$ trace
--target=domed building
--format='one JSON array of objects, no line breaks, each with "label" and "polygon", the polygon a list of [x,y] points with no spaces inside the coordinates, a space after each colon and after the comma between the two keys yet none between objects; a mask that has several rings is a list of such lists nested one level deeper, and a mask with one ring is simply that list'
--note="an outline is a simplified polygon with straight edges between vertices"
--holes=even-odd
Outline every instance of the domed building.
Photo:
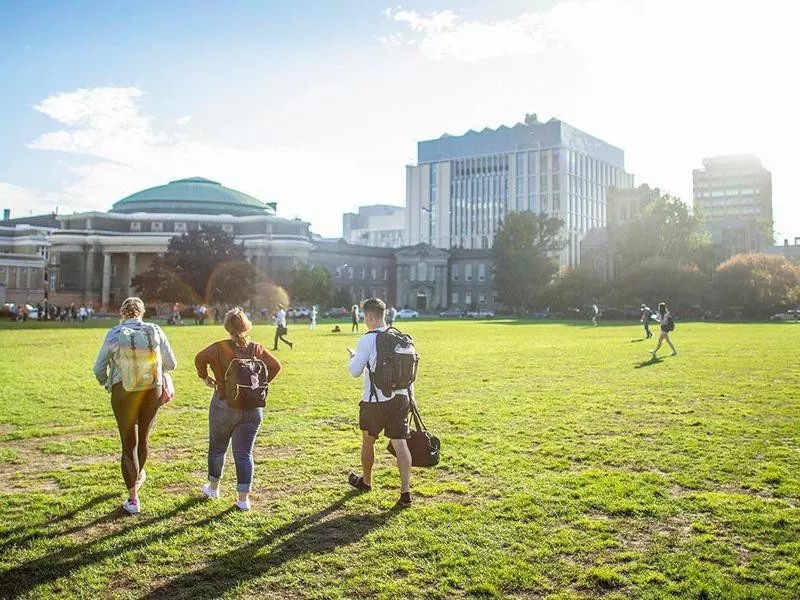
[{"label": "domed building", "polygon": [[307,222],[277,217],[275,203],[264,203],[249,195],[205,178],[191,177],[137,192],[116,202],[108,212],[91,212],[56,216],[58,227],[51,236],[48,288],[50,301],[57,304],[89,303],[106,308],[116,307],[125,297],[134,294],[130,279],[148,268],[154,258],[166,252],[171,237],[209,226],[217,226],[234,235],[237,241],[244,243],[247,258],[261,273],[279,276],[306,262],[313,247]]}]

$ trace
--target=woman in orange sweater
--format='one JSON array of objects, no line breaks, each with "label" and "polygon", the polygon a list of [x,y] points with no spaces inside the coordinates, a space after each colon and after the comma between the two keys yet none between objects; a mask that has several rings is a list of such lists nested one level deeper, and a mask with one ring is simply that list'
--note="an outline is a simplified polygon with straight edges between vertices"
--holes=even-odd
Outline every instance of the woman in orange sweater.
[{"label": "woman in orange sweater", "polygon": [[[252,328],[252,324],[242,309],[238,307],[226,312],[223,325],[231,338],[213,343],[195,356],[195,364],[198,376],[210,387],[214,388],[209,413],[208,481],[200,490],[209,498],[218,499],[220,495],[219,484],[224,466],[227,448],[232,442],[234,459],[237,475],[238,509],[250,510],[249,494],[251,489],[254,468],[253,451],[255,439],[263,419],[267,384],[273,380],[281,369],[281,363],[262,346],[249,340],[248,335]],[[247,376],[251,373],[252,386],[240,384],[242,371]],[[246,393],[239,395],[240,387]],[[208,373],[209,366],[214,376]]]}]

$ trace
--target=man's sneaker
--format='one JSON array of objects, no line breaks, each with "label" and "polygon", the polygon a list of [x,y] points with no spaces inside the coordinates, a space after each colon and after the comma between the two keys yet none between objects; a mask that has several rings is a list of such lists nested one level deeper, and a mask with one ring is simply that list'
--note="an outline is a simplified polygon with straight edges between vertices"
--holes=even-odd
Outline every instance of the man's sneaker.
[{"label": "man's sneaker", "polygon": [[207,481],[201,488],[202,493],[209,498],[214,500],[219,499],[220,495],[219,489],[213,489]]},{"label": "man's sneaker", "polygon": [[412,500],[410,492],[405,492],[401,494],[397,504],[399,508],[409,508],[412,504]]},{"label": "man's sneaker", "polygon": [[649,353],[655,357],[656,355],[656,350],[649,350]]},{"label": "man's sneaker", "polygon": [[140,505],[137,498],[136,502],[129,499],[122,504],[122,509],[129,514],[139,514],[141,510]]},{"label": "man's sneaker", "polygon": [[671,356],[677,356],[678,354],[678,352],[677,351],[673,351],[671,354]]},{"label": "man's sneaker", "polygon": [[146,472],[144,469],[142,469],[136,482],[135,487],[137,493],[145,481],[147,477]]},{"label": "man's sneaker", "polygon": [[247,499],[243,501],[239,500],[236,501],[236,506],[239,510],[243,511],[247,511],[251,510],[251,504],[249,500],[250,499]]}]

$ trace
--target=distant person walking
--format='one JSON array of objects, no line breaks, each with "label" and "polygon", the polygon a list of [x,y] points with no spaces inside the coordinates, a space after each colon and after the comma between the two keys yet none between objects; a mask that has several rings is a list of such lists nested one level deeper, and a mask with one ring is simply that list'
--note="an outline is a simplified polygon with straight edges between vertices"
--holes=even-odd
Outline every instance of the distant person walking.
[{"label": "distant person walking", "polygon": [[316,327],[318,315],[318,309],[316,305],[313,305],[310,312],[310,316],[309,329],[313,331]]},{"label": "distant person walking", "polygon": [[411,455],[407,444],[411,389],[397,389],[392,397],[385,396],[382,391],[372,385],[371,375],[376,369],[378,357],[377,334],[387,328],[385,320],[385,304],[379,298],[371,298],[364,302],[365,323],[368,331],[360,338],[356,352],[348,348],[350,354],[349,371],[353,377],[365,376],[359,414],[359,427],[362,431],[361,461],[362,465],[362,476],[350,473],[348,483],[359,491],[370,491],[372,487],[372,470],[374,463],[374,445],[381,432],[385,432],[395,450],[401,482],[401,492],[398,505],[403,508],[411,505],[410,485]]},{"label": "distant person walking", "polygon": [[393,325],[397,315],[397,311],[394,306],[390,306],[386,312],[386,322],[388,327],[393,327]]},{"label": "distant person walking", "polygon": [[672,350],[671,356],[676,356],[678,353],[669,336],[670,332],[674,330],[675,326],[673,317],[667,309],[666,303],[662,302],[658,306],[658,313],[656,317],[660,322],[660,327],[661,331],[657,345],[655,349],[649,352],[655,357],[663,342],[666,341]]},{"label": "distant person walking", "polygon": [[[230,339],[215,342],[198,353],[194,359],[198,376],[213,390],[209,413],[208,481],[201,488],[202,493],[213,500],[220,497],[219,485],[223,471],[227,449],[232,443],[237,479],[238,498],[235,505],[241,510],[251,510],[249,495],[252,486],[254,467],[253,450],[257,433],[262,422],[268,384],[275,378],[281,369],[281,363],[262,346],[249,340],[248,335],[252,329],[252,323],[240,307],[227,311],[224,320],[224,327]],[[243,386],[239,380],[242,372],[245,380]],[[213,377],[207,373],[210,366]]]},{"label": "distant person walking", "polygon": [[644,327],[646,335],[646,339],[650,339],[653,335],[650,329],[650,321],[652,317],[652,311],[649,307],[644,304],[641,304],[640,309],[640,320]]},{"label": "distant person walking", "polygon": [[351,317],[352,323],[351,332],[359,332],[359,306],[354,304],[351,309]]},{"label": "distant person walking", "polygon": [[181,319],[180,310],[180,306],[178,302],[174,302],[172,309],[172,315],[171,320],[173,325],[178,325],[182,324]]},{"label": "distant person walking", "polygon": [[176,360],[166,336],[158,325],[144,322],[145,306],[141,299],[131,296],[123,302],[120,309],[121,322],[110,330],[106,336],[93,369],[95,377],[111,394],[111,404],[118,427],[122,447],[121,464],[122,475],[129,495],[121,507],[130,514],[138,514],[142,508],[137,493],[146,479],[145,465],[148,455],[148,440],[158,409],[162,403],[162,392],[163,372],[175,370]]},{"label": "distant person walking", "polygon": [[278,350],[278,340],[282,341],[292,349],[293,347],[293,343],[285,337],[288,332],[286,317],[286,311],[284,305],[280,304],[279,303],[276,315],[276,329],[272,351]]},{"label": "distant person walking", "polygon": [[599,316],[599,309],[597,305],[598,304],[593,304],[592,307],[592,317],[591,319],[594,326],[598,326]]}]

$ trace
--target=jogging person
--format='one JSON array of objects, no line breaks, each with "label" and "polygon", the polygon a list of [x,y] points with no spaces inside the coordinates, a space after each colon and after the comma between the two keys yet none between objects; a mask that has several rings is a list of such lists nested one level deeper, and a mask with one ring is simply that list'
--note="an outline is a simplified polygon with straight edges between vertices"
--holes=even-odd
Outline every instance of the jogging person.
[{"label": "jogging person", "polygon": [[359,412],[359,427],[362,431],[361,461],[362,465],[362,476],[350,473],[348,480],[350,485],[361,491],[370,491],[372,487],[372,470],[374,462],[374,445],[381,432],[385,432],[395,450],[401,482],[401,492],[398,506],[404,508],[411,505],[410,484],[411,457],[406,440],[408,436],[408,418],[410,407],[410,389],[396,390],[392,398],[385,396],[381,390],[373,387],[370,380],[370,372],[375,370],[377,362],[377,333],[386,329],[385,316],[386,307],[383,301],[377,298],[370,298],[364,302],[365,323],[368,330],[360,339],[356,351],[348,349],[350,354],[349,371],[355,377],[364,376],[363,392]]},{"label": "jogging person", "polygon": [[640,320],[644,327],[646,335],[646,339],[650,339],[653,335],[650,329],[649,325],[652,313],[651,309],[647,306],[645,304],[641,304],[640,309]]},{"label": "jogging person", "polygon": [[121,468],[125,486],[130,495],[121,507],[130,514],[138,514],[141,509],[138,492],[146,477],[145,466],[148,455],[148,438],[161,402],[162,372],[176,369],[176,360],[165,334],[158,325],[144,322],[145,305],[138,297],[130,297],[123,302],[120,309],[121,323],[110,330],[106,336],[93,369],[96,378],[111,394],[111,404],[118,427],[122,447]]},{"label": "jogging person", "polygon": [[[241,308],[237,307],[226,312],[223,326],[229,334],[229,339],[215,342],[198,353],[195,358],[196,373],[209,387],[214,388],[209,411],[208,482],[201,487],[202,493],[213,500],[220,497],[219,485],[223,471],[227,449],[232,442],[237,479],[238,498],[235,506],[246,512],[251,508],[249,497],[252,485],[254,467],[253,450],[257,433],[263,420],[263,401],[247,402],[240,406],[226,398],[231,389],[230,381],[226,381],[226,372],[232,378],[231,363],[238,358],[252,358],[263,362],[267,370],[265,384],[273,380],[281,369],[281,363],[262,346],[249,340],[248,335],[252,328],[252,323]],[[207,373],[210,366],[213,377]]]},{"label": "jogging person", "polygon": [[352,322],[351,333],[359,331],[359,306],[354,304],[351,309],[351,318]]},{"label": "jogging person", "polygon": [[288,333],[286,317],[286,311],[283,304],[278,304],[278,310],[276,314],[276,329],[272,351],[278,351],[278,341],[281,340],[292,349],[294,344],[284,336]]},{"label": "jogging person", "polygon": [[670,331],[674,330],[674,321],[672,316],[669,312],[665,303],[661,302],[658,306],[658,313],[656,317],[660,322],[660,327],[661,331],[656,349],[649,351],[655,357],[663,342],[666,341],[672,350],[671,356],[676,356],[678,353],[669,336]]}]

